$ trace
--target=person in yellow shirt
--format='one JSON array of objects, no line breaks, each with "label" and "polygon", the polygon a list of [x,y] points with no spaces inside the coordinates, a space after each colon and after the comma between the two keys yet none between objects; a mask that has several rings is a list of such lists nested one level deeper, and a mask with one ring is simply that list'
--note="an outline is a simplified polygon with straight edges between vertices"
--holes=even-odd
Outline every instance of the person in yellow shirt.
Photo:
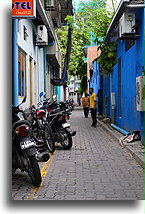
[{"label": "person in yellow shirt", "polygon": [[96,127],[97,122],[96,115],[96,95],[93,91],[95,90],[92,88],[90,88],[90,107],[91,115],[93,122],[92,120],[92,125],[90,126]]},{"label": "person in yellow shirt", "polygon": [[82,97],[82,105],[84,110],[84,114],[86,118],[88,117],[89,109],[89,98],[87,93],[86,92],[84,97]]}]

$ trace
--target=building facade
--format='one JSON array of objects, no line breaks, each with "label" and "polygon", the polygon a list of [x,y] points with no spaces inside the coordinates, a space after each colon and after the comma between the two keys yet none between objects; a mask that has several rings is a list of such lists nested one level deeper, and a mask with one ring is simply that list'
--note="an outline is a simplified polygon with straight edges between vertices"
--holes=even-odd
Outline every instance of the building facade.
[{"label": "building facade", "polygon": [[36,0],[36,19],[13,19],[13,59],[13,105],[18,105],[25,95],[27,98],[24,107],[27,108],[38,103],[40,100],[40,93],[45,92],[47,97],[52,99],[54,94],[58,100],[61,100],[61,93],[63,94],[64,87],[62,86],[58,87],[51,84],[51,79],[60,78],[62,70],[61,65],[61,52],[55,29],[60,27],[65,24],[65,17],[72,12],[72,7],[71,0],[63,1],[65,0],[54,0],[50,1],[46,0]]},{"label": "building facade", "polygon": [[117,42],[117,55],[116,64],[110,74],[101,76],[103,71],[99,70],[100,78],[99,82],[97,82],[97,76],[99,68],[94,61],[94,70],[92,79],[91,84],[96,90],[100,87],[102,91],[103,97],[103,113],[105,117],[109,117],[114,124],[128,132],[132,132],[134,130],[140,130],[143,143],[144,133],[144,111],[143,104],[144,100],[143,91],[144,85],[143,81],[144,73],[144,12],[144,6],[143,1],[122,0],[111,22],[106,35],[105,42],[107,43],[115,41]]}]

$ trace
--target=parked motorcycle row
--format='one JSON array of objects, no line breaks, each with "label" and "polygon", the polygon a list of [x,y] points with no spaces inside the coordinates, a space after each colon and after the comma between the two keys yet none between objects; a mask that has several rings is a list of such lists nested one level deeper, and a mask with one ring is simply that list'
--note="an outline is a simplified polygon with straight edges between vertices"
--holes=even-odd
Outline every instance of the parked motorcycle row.
[{"label": "parked motorcycle row", "polygon": [[70,125],[67,121],[69,119],[74,107],[73,101],[59,102],[55,101],[51,102],[47,99],[43,102],[38,103],[37,106],[33,106],[30,108],[25,110],[21,110],[20,106],[26,101],[26,97],[21,101],[23,102],[16,107],[12,107],[12,173],[14,174],[18,168],[23,172],[27,172],[34,186],[39,186],[42,180],[39,166],[38,162],[44,162],[48,161],[50,157],[50,153],[53,154],[56,148],[55,142],[60,144],[64,150],[69,150],[72,146],[72,136],[76,136],[76,132],[71,130]]}]

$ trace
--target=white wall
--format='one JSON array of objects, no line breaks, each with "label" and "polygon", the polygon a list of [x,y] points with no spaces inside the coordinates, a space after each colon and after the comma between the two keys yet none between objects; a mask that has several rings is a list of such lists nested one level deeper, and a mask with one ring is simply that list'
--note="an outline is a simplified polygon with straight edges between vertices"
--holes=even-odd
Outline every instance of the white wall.
[{"label": "white wall", "polygon": [[[31,106],[30,105],[30,66],[29,59],[31,56],[32,60],[32,104],[36,104],[38,101],[38,94],[42,91],[44,91],[44,67],[43,48],[36,47],[33,43],[33,30],[36,31],[36,28],[31,19],[21,19],[20,22],[20,26],[19,24],[20,29],[18,33],[18,45],[26,54],[26,89],[27,100],[25,104],[22,106],[27,107]],[[28,36],[26,40],[24,40],[24,26],[26,27]],[[34,68],[34,62],[36,62],[36,73],[34,73],[35,69]],[[19,101],[20,103],[23,98],[21,97],[19,97]]]}]

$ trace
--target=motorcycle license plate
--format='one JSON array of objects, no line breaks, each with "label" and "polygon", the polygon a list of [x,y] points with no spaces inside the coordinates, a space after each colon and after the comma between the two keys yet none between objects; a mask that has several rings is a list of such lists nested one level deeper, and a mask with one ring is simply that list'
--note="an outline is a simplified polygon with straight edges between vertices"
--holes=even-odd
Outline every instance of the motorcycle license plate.
[{"label": "motorcycle license plate", "polygon": [[24,141],[20,143],[21,149],[23,150],[31,147],[36,145],[35,141],[29,140],[25,141]]},{"label": "motorcycle license plate", "polygon": [[65,123],[61,125],[64,127],[62,128],[66,128],[71,126],[69,125],[71,124]]}]

